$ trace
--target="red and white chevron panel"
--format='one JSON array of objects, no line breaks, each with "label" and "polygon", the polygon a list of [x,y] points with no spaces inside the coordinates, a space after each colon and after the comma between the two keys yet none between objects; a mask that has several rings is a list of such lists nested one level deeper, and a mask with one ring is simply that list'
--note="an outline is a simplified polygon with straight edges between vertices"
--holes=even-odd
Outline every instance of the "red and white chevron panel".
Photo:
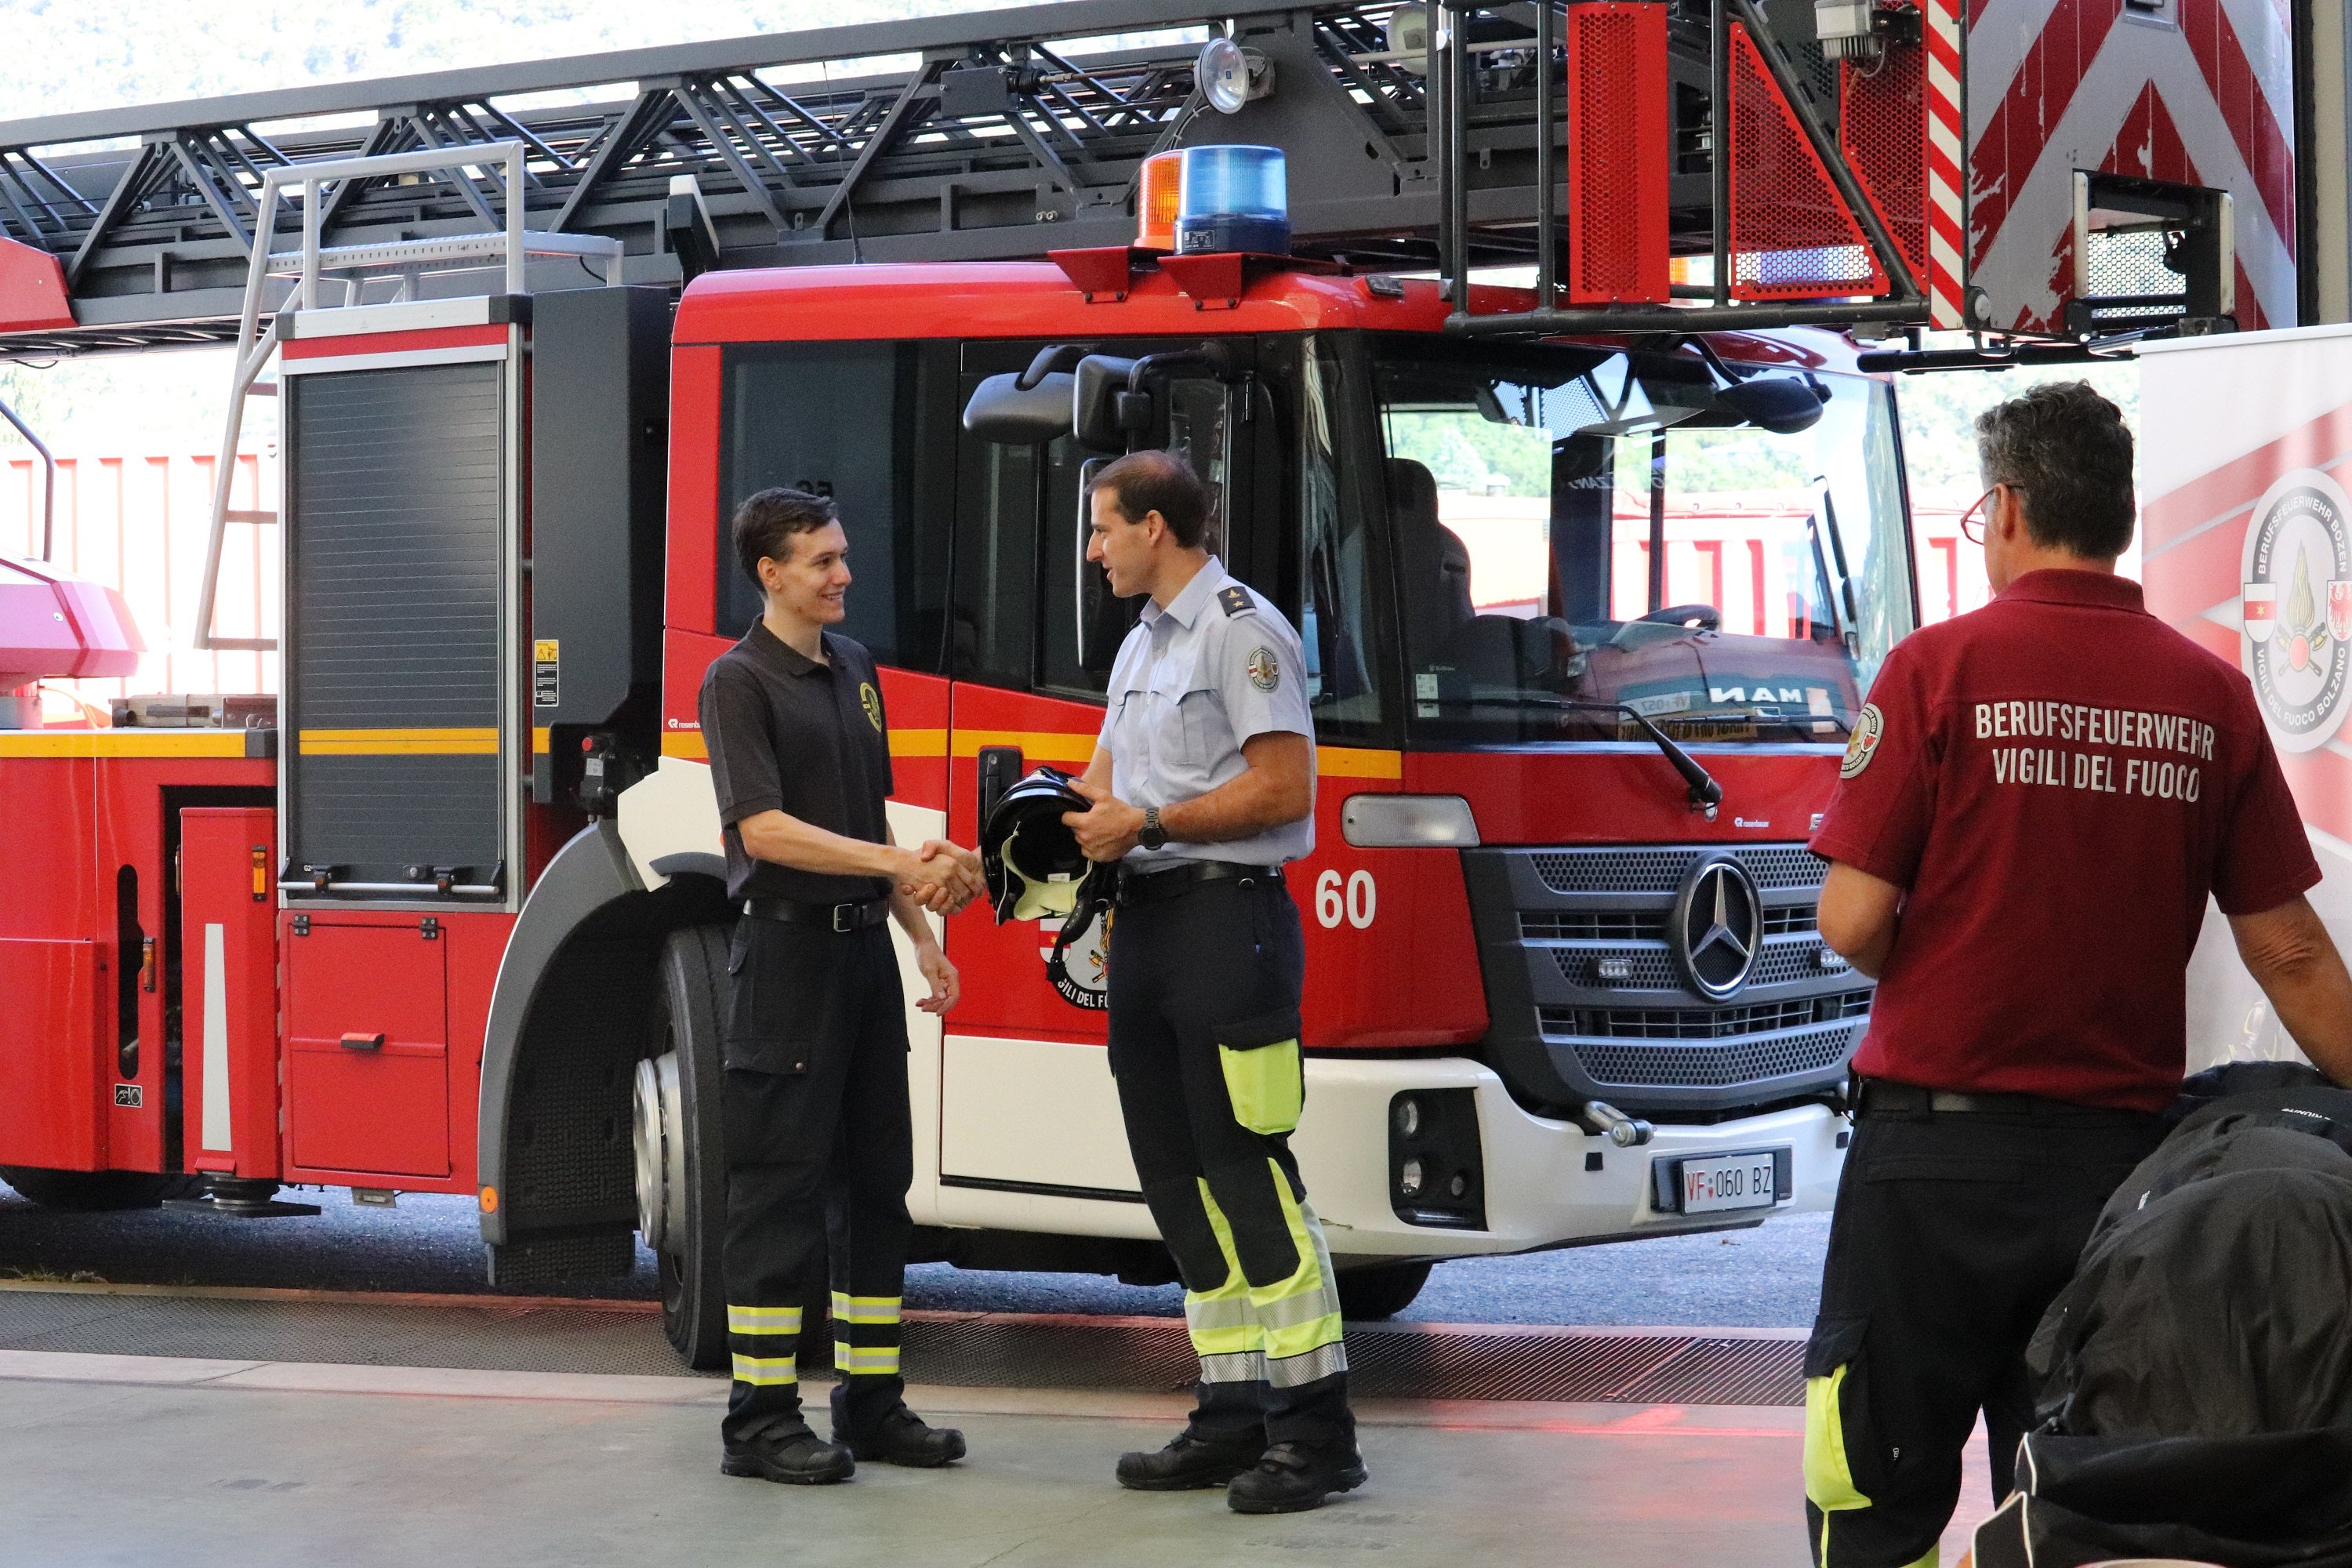
[{"label": "red and white chevron panel", "polygon": [[[2227,189],[2233,195],[2239,326],[2251,330],[2295,321],[2295,278],[2291,38],[2285,0],[2159,0],[2152,11],[2117,0],[1979,0],[1967,24],[1965,79],[1968,157],[1967,282],[1985,289],[1988,325],[2023,331],[2058,331],[2073,285],[2073,182],[2078,169]],[[1927,0],[1932,49],[1937,6],[1951,0]]]},{"label": "red and white chevron panel", "polygon": [[1962,175],[1962,85],[1960,0],[1923,0],[1923,30],[1926,57],[1926,199],[1927,264],[1922,284],[1928,296],[1931,326],[1947,331],[1963,326],[1965,211]]}]

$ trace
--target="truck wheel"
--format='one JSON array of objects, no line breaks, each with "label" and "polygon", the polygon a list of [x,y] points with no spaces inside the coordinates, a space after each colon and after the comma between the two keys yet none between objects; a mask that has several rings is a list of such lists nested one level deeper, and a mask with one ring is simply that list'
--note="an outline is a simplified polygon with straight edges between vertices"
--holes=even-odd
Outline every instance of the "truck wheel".
[{"label": "truck wheel", "polygon": [[1410,1306],[1427,1281],[1433,1265],[1425,1262],[1388,1264],[1339,1270],[1336,1284],[1344,1319],[1351,1321],[1375,1321],[1390,1318]]},{"label": "truck wheel", "polygon": [[168,1198],[194,1195],[200,1186],[201,1177],[113,1171],[95,1172],[61,1171],[29,1167],[0,1166],[0,1177],[27,1200],[41,1206],[74,1212],[97,1212],[153,1207]]},{"label": "truck wheel", "polygon": [[640,1226],[657,1257],[664,1331],[683,1362],[698,1370],[715,1370],[729,1363],[721,1261],[725,1194],[720,1093],[722,1072],[719,1046],[729,938],[726,927],[709,924],[672,932],[665,945],[649,1026],[652,1057],[637,1066],[635,1127]]}]

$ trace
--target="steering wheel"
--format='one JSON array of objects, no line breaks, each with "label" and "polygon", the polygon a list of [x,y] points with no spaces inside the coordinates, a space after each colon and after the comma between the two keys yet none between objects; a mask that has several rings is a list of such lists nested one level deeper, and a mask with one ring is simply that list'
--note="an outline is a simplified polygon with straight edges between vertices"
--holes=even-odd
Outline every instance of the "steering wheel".
[{"label": "steering wheel", "polygon": [[1720,631],[1721,611],[1716,606],[1703,603],[1664,607],[1636,618],[1639,622],[1696,627],[1706,631]]}]

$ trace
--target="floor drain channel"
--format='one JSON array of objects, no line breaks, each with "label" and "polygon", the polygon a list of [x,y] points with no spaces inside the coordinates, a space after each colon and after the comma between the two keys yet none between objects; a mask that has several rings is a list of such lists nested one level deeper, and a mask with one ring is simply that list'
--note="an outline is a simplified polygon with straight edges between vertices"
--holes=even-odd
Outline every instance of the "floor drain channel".
[{"label": "floor drain channel", "polygon": [[[673,1355],[653,1313],[620,1313],[557,1301],[523,1308],[373,1303],[365,1299],[262,1300],[13,1289],[0,1293],[0,1349],[523,1371],[694,1376]],[[1802,1404],[1801,1340],[1782,1338],[1526,1328],[1487,1330],[1450,1325],[1368,1324],[1349,1328],[1350,1387],[1360,1396],[1419,1399],[1771,1405]],[[912,1314],[906,1327],[905,1365],[909,1381],[958,1385],[1172,1392],[1190,1388],[1196,1366],[1181,1321],[942,1313]],[[829,1334],[814,1324],[801,1347],[804,1369],[825,1371]]]}]

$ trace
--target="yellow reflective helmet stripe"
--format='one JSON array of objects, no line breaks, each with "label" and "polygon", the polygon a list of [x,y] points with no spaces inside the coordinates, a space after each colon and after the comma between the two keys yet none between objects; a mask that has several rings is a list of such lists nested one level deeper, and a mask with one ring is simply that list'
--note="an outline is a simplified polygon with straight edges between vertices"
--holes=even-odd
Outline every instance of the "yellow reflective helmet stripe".
[{"label": "yellow reflective helmet stripe", "polygon": [[764,1358],[749,1356],[739,1352],[732,1355],[732,1374],[735,1381],[757,1386],[772,1386],[797,1383],[796,1358],[793,1356]]},{"label": "yellow reflective helmet stripe", "polygon": [[730,1333],[760,1335],[773,1334],[797,1334],[802,1329],[803,1310],[800,1306],[774,1307],[730,1306],[727,1310],[728,1329]]}]

